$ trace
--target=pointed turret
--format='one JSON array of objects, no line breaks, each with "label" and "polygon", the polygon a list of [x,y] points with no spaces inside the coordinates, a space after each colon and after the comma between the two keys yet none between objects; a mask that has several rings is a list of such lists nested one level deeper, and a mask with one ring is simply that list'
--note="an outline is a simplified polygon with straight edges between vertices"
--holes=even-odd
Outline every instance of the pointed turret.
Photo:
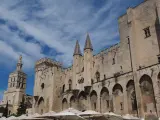
[{"label": "pointed turret", "polygon": [[76,46],[75,47],[73,56],[76,55],[82,55],[80,49],[79,43],[77,39],[76,44]]},{"label": "pointed turret", "polygon": [[17,71],[21,71],[22,69],[22,64],[23,66],[22,61],[22,55],[20,55],[17,65]]},{"label": "pointed turret", "polygon": [[89,34],[87,32],[87,35],[85,45],[84,50],[89,49],[93,50],[93,49],[90,38]]}]

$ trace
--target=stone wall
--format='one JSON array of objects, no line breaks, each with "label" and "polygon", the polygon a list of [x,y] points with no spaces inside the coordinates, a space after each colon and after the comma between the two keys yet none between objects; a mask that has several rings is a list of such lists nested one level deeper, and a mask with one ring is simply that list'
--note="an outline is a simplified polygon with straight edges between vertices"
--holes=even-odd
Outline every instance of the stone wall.
[{"label": "stone wall", "polygon": [[[158,60],[157,55],[159,55],[159,47],[157,33],[158,33],[159,23],[156,22],[159,17],[160,11],[158,7],[155,7],[160,5],[158,0],[147,0],[138,6],[134,8],[128,8],[127,13],[119,18],[118,22],[119,24],[120,39],[120,43],[113,46],[101,52],[96,55],[93,55],[93,49],[85,49],[83,56],[78,54],[73,56],[73,65],[66,69],[62,68],[59,63],[50,60],[49,62],[43,61],[36,63],[36,67],[34,93],[34,103],[33,107],[35,112],[40,112],[38,113],[46,112],[49,110],[60,111],[69,107],[73,107],[82,111],[91,109],[96,110],[100,112],[104,112],[111,111],[121,115],[129,113],[135,116],[143,116],[151,112],[156,115],[160,115],[160,73]],[[43,80],[45,85],[43,92],[41,86]],[[46,72],[45,77],[41,74]],[[47,103],[51,103],[48,108]],[[39,110],[43,108],[43,111]]]}]

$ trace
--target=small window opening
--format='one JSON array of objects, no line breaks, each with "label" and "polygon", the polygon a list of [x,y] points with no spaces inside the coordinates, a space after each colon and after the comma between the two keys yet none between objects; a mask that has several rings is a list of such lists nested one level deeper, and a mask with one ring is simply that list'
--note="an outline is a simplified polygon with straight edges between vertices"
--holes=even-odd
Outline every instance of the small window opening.
[{"label": "small window opening", "polygon": [[41,88],[43,91],[44,87],[44,83],[41,84]]},{"label": "small window opening", "polygon": [[104,80],[106,80],[106,75],[104,73]]},{"label": "small window opening", "polygon": [[113,58],[112,65],[116,64],[115,63],[115,58]]},{"label": "small window opening", "polygon": [[109,108],[109,100],[106,100],[107,108]]},{"label": "small window opening", "polygon": [[123,110],[123,102],[120,103],[121,110]]},{"label": "small window opening", "polygon": [[147,28],[143,29],[145,34],[145,38],[147,38],[151,36],[150,29],[148,26]]},{"label": "small window opening", "polygon": [[63,85],[62,91],[64,94],[65,90],[65,85]]},{"label": "small window opening", "polygon": [[97,70],[96,74],[96,78],[98,83],[100,80],[100,74]]},{"label": "small window opening", "polygon": [[72,88],[72,80],[70,78],[69,83],[69,90],[73,89]]}]

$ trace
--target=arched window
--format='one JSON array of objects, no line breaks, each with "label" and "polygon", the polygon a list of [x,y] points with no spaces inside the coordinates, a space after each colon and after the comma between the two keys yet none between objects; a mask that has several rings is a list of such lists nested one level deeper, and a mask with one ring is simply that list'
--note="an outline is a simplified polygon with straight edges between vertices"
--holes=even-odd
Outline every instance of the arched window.
[{"label": "arched window", "polygon": [[97,82],[100,81],[100,74],[97,70],[96,75]]},{"label": "arched window", "polygon": [[116,64],[115,63],[115,58],[113,58],[112,65]]},{"label": "arched window", "polygon": [[86,110],[87,106],[86,99],[87,101],[87,97],[85,92],[83,91],[81,91],[78,96],[78,106],[80,107],[78,107],[80,111],[82,111]]},{"label": "arched window", "polygon": [[63,94],[65,91],[65,85],[64,83],[62,90]]},{"label": "arched window", "polygon": [[139,82],[140,84],[141,93],[143,102],[143,106],[144,112],[146,112],[151,111],[156,112],[156,108],[155,107],[156,105],[155,98],[153,85],[151,77],[145,74],[146,75],[144,75],[141,77]]},{"label": "arched window", "polygon": [[44,83],[41,84],[41,88],[43,91],[44,87]]},{"label": "arched window", "polygon": [[123,89],[121,85],[117,83],[116,83],[113,88],[112,90],[113,92],[114,102],[117,115],[118,114],[122,113],[124,109],[124,102],[123,93]]},{"label": "arched window", "polygon": [[66,98],[65,97],[62,101],[62,108],[63,110],[68,108],[68,103]]},{"label": "arched window", "polygon": [[90,95],[91,103],[92,110],[96,110],[97,108],[97,95],[96,91],[93,90]]},{"label": "arched window", "polygon": [[21,88],[25,87],[24,86],[23,82]]},{"label": "arched window", "polygon": [[73,89],[72,88],[72,80],[70,78],[68,82],[69,86],[69,90]]},{"label": "arched window", "polygon": [[38,101],[38,109],[39,113],[43,114],[44,110],[43,112],[44,106],[44,99],[45,98],[41,97],[40,98]]},{"label": "arched window", "polygon": [[75,108],[76,108],[76,100],[74,96],[73,95],[70,99],[70,107]]},{"label": "arched window", "polygon": [[104,114],[104,112],[112,110],[112,105],[110,105],[111,100],[110,102],[109,99],[110,101],[109,96],[109,90],[105,87],[103,87],[100,93],[101,101],[101,112],[103,112]]},{"label": "arched window", "polygon": [[83,67],[81,72],[84,72],[84,67]]},{"label": "arched window", "polygon": [[137,112],[137,103],[135,89],[134,81],[132,80],[131,80],[127,83],[126,87],[127,91],[127,94],[128,98],[127,96],[128,104],[128,109],[130,114],[134,114],[135,112],[136,110]]}]

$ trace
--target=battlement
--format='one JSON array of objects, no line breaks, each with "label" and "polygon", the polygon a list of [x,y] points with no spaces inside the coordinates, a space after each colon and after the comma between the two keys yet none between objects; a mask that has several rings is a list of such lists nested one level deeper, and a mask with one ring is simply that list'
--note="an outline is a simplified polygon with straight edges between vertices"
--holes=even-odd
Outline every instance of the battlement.
[{"label": "battlement", "polygon": [[99,54],[94,55],[95,58],[98,58],[102,56],[100,55],[108,54],[108,52],[110,52],[115,51],[113,52],[117,51],[120,46],[120,43],[116,43],[118,44],[115,44],[106,49],[103,50],[98,53]]},{"label": "battlement", "polygon": [[39,60],[35,63],[35,67],[40,66],[38,65],[45,64],[51,66],[57,66],[61,67],[62,66],[60,62],[55,61],[49,58],[43,58]]}]

